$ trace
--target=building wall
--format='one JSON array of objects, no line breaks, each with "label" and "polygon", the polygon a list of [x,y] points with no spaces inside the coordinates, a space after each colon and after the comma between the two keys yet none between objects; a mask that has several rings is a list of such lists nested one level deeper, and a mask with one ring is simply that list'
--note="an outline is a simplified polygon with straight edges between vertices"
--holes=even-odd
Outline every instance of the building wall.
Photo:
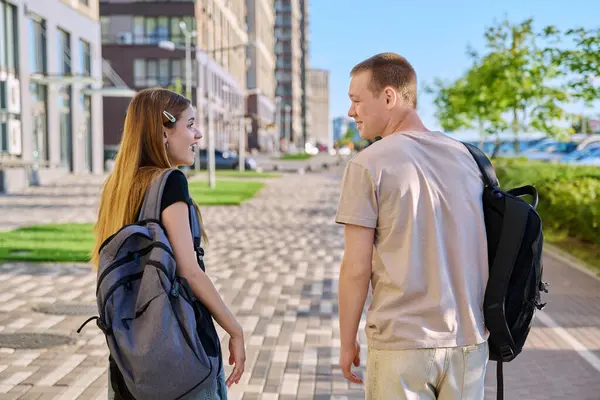
[{"label": "building wall", "polygon": [[248,140],[248,148],[272,151],[277,145],[278,140],[274,126],[275,114],[275,92],[276,88],[275,71],[275,34],[274,30],[275,12],[273,0],[246,0],[247,9],[248,37],[250,45],[247,50],[247,55],[250,62],[247,75],[247,114],[251,119],[251,127]]},{"label": "building wall", "polygon": [[[90,170],[95,173],[102,173],[103,124],[102,111],[102,100],[99,94],[91,94],[88,99],[82,98],[82,90],[85,84],[69,82],[67,86],[70,91],[70,102],[65,102],[63,108],[70,112],[62,117],[66,133],[61,141],[61,123],[59,89],[64,84],[54,83],[58,77],[65,74],[59,63],[60,52],[59,29],[69,33],[69,40],[71,68],[73,74],[82,74],[81,56],[87,51],[80,44],[81,39],[89,44],[90,75],[99,83],[102,79],[100,25],[98,21],[98,0],[90,0],[87,7],[78,1],[54,0],[3,0],[17,8],[18,55],[18,67],[17,74],[20,85],[20,95],[21,115],[28,118],[21,118],[22,153],[16,157],[24,163],[39,163],[39,177],[42,182],[68,172],[82,173]],[[33,80],[32,67],[37,63],[46,66],[45,71],[38,71],[39,87],[46,92],[46,100],[38,103],[45,113],[41,113],[38,119],[34,114],[34,102],[30,87]],[[32,14],[44,22],[45,53],[33,51],[30,21]],[[43,138],[43,148],[34,154],[34,126],[45,126],[45,131],[38,136]],[[82,100],[86,100],[91,116],[90,125],[86,119]],[[14,171],[11,175],[27,176],[27,182],[22,182],[23,186],[29,183],[33,175],[21,174]],[[10,182],[6,184],[12,188],[20,186],[20,182]],[[53,82],[48,81],[48,76],[55,77]],[[34,121],[38,121],[41,125],[34,125]]]},{"label": "building wall", "polygon": [[[196,11],[198,46],[199,51],[197,57],[200,66],[199,75],[203,95],[198,98],[197,105],[199,116],[204,132],[208,132],[210,118],[215,136],[215,145],[217,149],[237,149],[239,145],[239,130],[243,126],[246,109],[245,95],[246,91],[247,69],[246,56],[248,40],[246,25],[246,0],[208,0],[196,3]],[[208,135],[204,135],[200,145],[206,148]]]},{"label": "building wall", "polygon": [[281,97],[281,137],[284,137],[287,123],[284,112],[285,106],[291,106],[291,122],[290,139],[295,142],[302,138],[302,70],[301,21],[302,16],[299,0],[275,0],[276,19],[275,26],[276,75],[277,84],[276,95]]},{"label": "building wall", "polygon": [[[101,0],[100,7],[103,57],[126,84],[137,91],[147,87],[159,86],[175,88],[180,82],[182,93],[185,93],[185,51],[181,49],[170,50],[159,47],[159,41],[164,40],[172,41],[176,46],[183,47],[185,43],[185,36],[178,26],[181,21],[185,22],[188,30],[193,32],[196,28],[195,15],[195,6],[193,2],[183,1],[153,3],[152,8],[140,1],[124,0]],[[104,138],[108,156],[111,156],[121,140],[124,120],[131,98],[104,97],[104,116],[105,121]],[[197,80],[197,68],[192,69],[192,86],[195,87]],[[192,90],[192,98],[196,94]]]},{"label": "building wall", "polygon": [[308,84],[310,92],[310,96],[308,99],[308,108],[310,111],[312,119],[310,125],[311,129],[307,136],[308,141],[314,144],[318,143],[332,148],[332,140],[330,132],[329,111],[329,73],[327,70],[309,69],[308,74]]},{"label": "building wall", "polygon": [[312,134],[312,112],[309,106],[309,100],[312,96],[311,92],[311,86],[309,82],[309,43],[310,39],[309,34],[309,0],[300,0],[301,22],[300,26],[301,36],[300,42],[301,50],[301,75],[302,97],[301,103],[302,111],[301,117],[302,121],[302,142],[306,141],[308,136]]},{"label": "building wall", "polygon": [[275,13],[273,0],[247,0],[248,24],[248,42],[256,45],[250,45],[247,52],[249,61],[247,87],[249,89],[259,89],[262,94],[270,100],[274,102],[276,85],[275,74],[275,64],[276,62],[274,49],[275,45],[274,25],[275,21]]},{"label": "building wall", "polygon": [[[246,50],[244,46],[248,41],[248,37],[246,25],[246,0],[207,0],[198,3],[198,10],[196,14],[199,25],[199,45],[201,49],[208,50],[212,58],[229,73],[242,88],[246,88]],[[213,52],[209,50],[217,50]]]}]

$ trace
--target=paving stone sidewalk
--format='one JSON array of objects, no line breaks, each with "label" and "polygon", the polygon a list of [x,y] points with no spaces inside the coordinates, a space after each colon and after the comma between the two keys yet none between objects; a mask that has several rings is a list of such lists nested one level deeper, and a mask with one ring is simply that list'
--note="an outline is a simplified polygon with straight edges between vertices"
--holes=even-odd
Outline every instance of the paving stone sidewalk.
[{"label": "paving stone sidewalk", "polygon": [[[230,390],[231,399],[360,399],[365,397],[361,387],[347,383],[338,369],[339,341],[337,310],[337,272],[343,249],[343,229],[333,223],[340,185],[340,170],[325,173],[301,176],[293,175],[270,181],[257,197],[238,207],[202,207],[210,242],[206,256],[208,272],[222,295],[244,327],[247,337],[247,370],[241,382]],[[95,275],[82,266],[6,264],[0,266],[0,335],[8,333],[48,333],[67,336],[71,343],[45,349],[22,349],[0,348],[0,399],[94,399],[106,399],[107,351],[103,335],[91,323],[79,335],[74,332],[94,309]],[[505,399],[598,399],[600,391],[600,372],[590,365],[600,354],[600,283],[548,257],[546,261],[547,278],[552,284],[546,315],[563,327],[564,331],[536,322],[525,351],[517,360],[505,366]],[[494,363],[490,363],[485,398],[495,399]],[[91,215],[95,204],[90,194],[88,200],[71,200]],[[64,220],[80,217],[69,212],[67,202],[65,214],[57,206],[54,217]],[[572,348],[580,346],[592,355],[587,361]],[[225,350],[227,336],[221,331]],[[364,376],[364,362],[358,373]],[[359,340],[366,343],[363,331]],[[367,349],[363,346],[363,361]],[[12,205],[12,213],[19,207]],[[4,205],[0,204],[4,216]]]}]

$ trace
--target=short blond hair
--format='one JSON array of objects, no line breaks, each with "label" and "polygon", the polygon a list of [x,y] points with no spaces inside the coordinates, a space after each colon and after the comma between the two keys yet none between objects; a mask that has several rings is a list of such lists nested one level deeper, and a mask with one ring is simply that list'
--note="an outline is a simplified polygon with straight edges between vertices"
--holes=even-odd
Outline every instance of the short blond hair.
[{"label": "short blond hair", "polygon": [[371,71],[372,79],[370,86],[371,91],[377,95],[387,86],[391,86],[397,89],[405,102],[409,104],[415,109],[417,106],[417,83],[416,72],[410,63],[403,57],[395,53],[388,52],[375,55],[363,61],[355,66],[351,71],[350,75],[352,76],[360,72]]}]

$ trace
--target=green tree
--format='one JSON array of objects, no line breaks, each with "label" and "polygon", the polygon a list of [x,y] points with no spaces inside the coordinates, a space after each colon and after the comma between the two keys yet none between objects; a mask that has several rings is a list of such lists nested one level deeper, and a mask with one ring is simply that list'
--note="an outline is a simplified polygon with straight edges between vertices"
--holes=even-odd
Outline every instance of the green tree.
[{"label": "green tree", "polygon": [[349,127],[346,131],[345,135],[336,142],[337,147],[341,147],[349,145],[351,143],[353,143],[356,135],[356,131]]},{"label": "green tree", "polygon": [[572,46],[566,48],[554,49],[551,53],[553,58],[553,62],[562,66],[564,75],[567,76],[567,83],[572,98],[582,101],[585,107],[591,107],[594,102],[600,99],[600,87],[597,82],[600,77],[600,28],[592,29],[580,28],[567,30],[564,35]]},{"label": "green tree", "polygon": [[[519,132],[532,130],[541,131],[553,136],[559,136],[564,132],[556,125],[556,121],[565,119],[566,114],[561,104],[569,99],[567,90],[563,85],[555,83],[562,77],[562,70],[550,51],[559,39],[559,31],[552,26],[546,26],[541,32],[535,32],[532,19],[527,19],[515,25],[505,19],[487,29],[484,35],[486,42],[487,58],[504,72],[497,77],[494,92],[499,104],[505,106],[501,111],[507,114],[513,134],[517,136]],[[515,150],[519,152],[518,141],[515,141]],[[472,57],[478,57],[474,51]]]},{"label": "green tree", "polygon": [[455,131],[463,128],[476,129],[482,142],[489,135],[497,134],[506,129],[506,123],[502,116],[502,111],[506,106],[498,103],[498,99],[495,94],[497,84],[499,81],[498,77],[502,72],[499,64],[492,62],[489,58],[482,60],[479,64],[475,64],[461,77],[454,82],[446,83],[439,79],[434,82],[434,86],[426,88],[426,91],[435,95],[434,102],[437,118],[445,131]]},{"label": "green tree", "polygon": [[[569,99],[566,88],[555,82],[564,74],[551,50],[558,38],[558,31],[552,26],[545,27],[541,32],[536,33],[533,28],[533,21],[529,19],[517,24],[512,24],[506,19],[501,22],[496,22],[485,31],[485,52],[482,56],[472,49],[468,49],[468,54],[472,61],[472,66],[466,73],[451,84],[442,84],[438,82],[432,92],[436,94],[434,102],[441,125],[448,130],[467,128],[477,129],[482,138],[491,134],[497,134],[510,128],[516,137],[522,131],[536,130],[555,136],[562,133],[555,121],[564,119],[566,114],[561,104]],[[515,141],[515,150],[519,152],[518,141]],[[539,46],[540,40],[545,46]],[[497,138],[497,151],[499,143]]]},{"label": "green tree", "polygon": [[167,89],[168,89],[179,94],[184,95],[183,85],[182,82],[181,78],[176,78],[174,84],[168,85]]}]

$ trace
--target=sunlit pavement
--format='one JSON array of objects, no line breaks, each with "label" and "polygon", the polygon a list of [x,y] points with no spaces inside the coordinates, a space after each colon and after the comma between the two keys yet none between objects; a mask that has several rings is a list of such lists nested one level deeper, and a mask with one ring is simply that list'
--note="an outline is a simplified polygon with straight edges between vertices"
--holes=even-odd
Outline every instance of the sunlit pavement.
[{"label": "sunlit pavement", "polygon": [[[222,207],[204,207],[203,214],[211,243],[206,249],[208,273],[244,327],[247,338],[247,370],[241,382],[230,390],[231,399],[323,399],[364,398],[361,386],[347,384],[338,369],[339,339],[336,301],[337,293],[337,271],[343,250],[343,229],[333,223],[338,198],[341,173],[339,168],[329,172],[303,175],[292,174],[269,182],[257,197],[236,208]],[[103,335],[92,323],[79,335],[74,332],[93,310],[96,277],[83,266],[0,264],[0,333],[48,333],[69,336],[71,344],[41,349],[0,349],[0,399],[106,399],[106,371],[108,354]],[[546,256],[546,278],[552,285],[547,308],[535,324],[525,351],[514,361],[505,365],[505,399],[597,399],[600,392],[600,282],[551,258]],[[71,196],[62,206],[57,204],[61,190],[55,190],[47,210],[60,220],[79,217],[82,222],[94,218],[96,203],[92,182],[72,182],[82,186],[81,196]],[[493,400],[495,388],[494,362],[490,362],[485,397]],[[19,209],[13,204],[10,213],[5,214],[6,204],[0,203],[5,225]],[[77,204],[82,214],[70,213],[71,204]],[[225,350],[227,336],[221,332]],[[363,367],[367,349],[363,346]],[[42,211],[44,206],[28,205]],[[45,222],[55,222],[47,214]],[[364,369],[357,372],[364,377]]]}]

